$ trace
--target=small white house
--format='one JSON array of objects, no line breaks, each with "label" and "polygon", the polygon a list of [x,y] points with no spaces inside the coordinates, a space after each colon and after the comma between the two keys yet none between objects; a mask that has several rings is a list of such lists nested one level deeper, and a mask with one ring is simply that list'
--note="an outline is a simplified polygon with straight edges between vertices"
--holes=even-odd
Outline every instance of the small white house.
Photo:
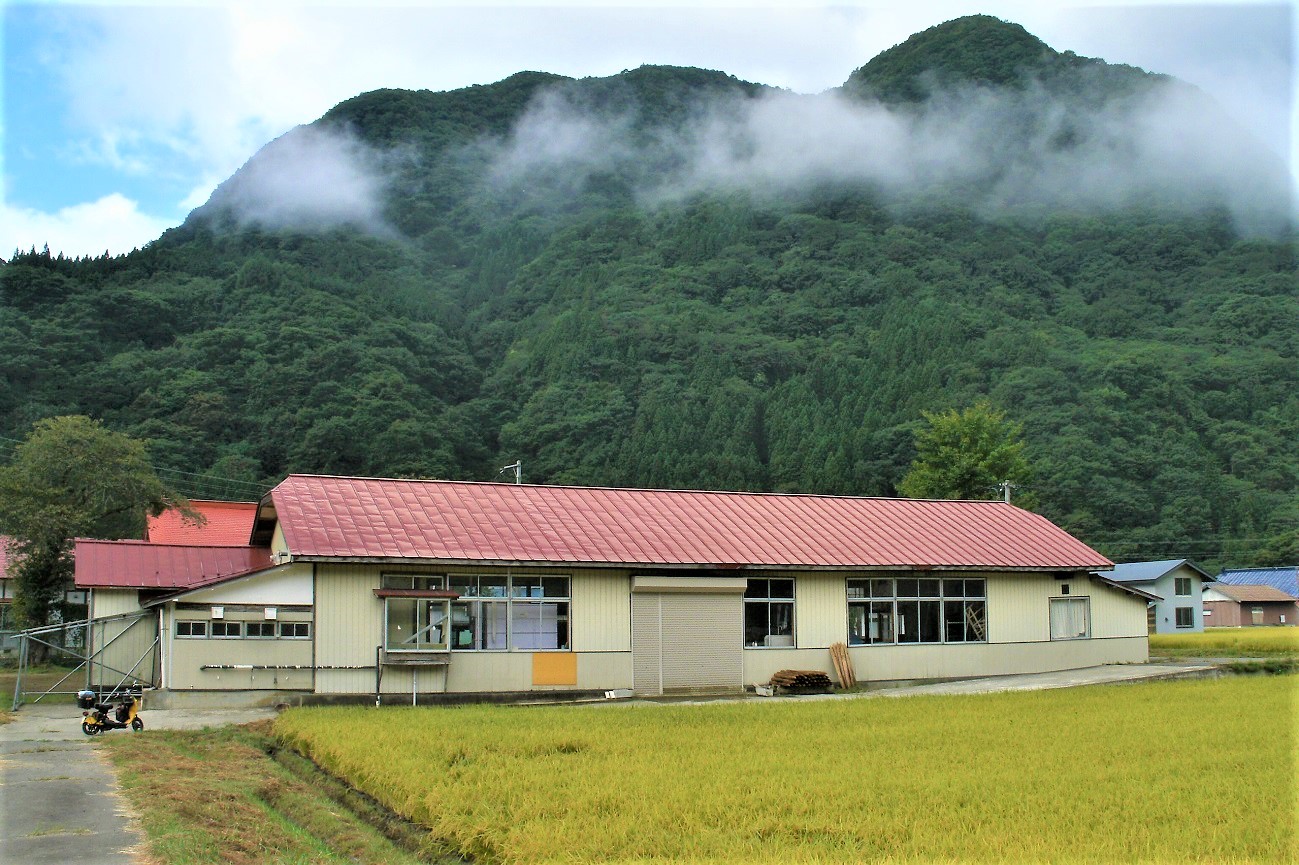
[{"label": "small white house", "polygon": [[1203,632],[1205,624],[1203,601],[1204,584],[1214,579],[1189,559],[1178,559],[1117,564],[1107,576],[1114,581],[1146,592],[1153,596],[1148,609],[1149,630],[1153,633]]}]

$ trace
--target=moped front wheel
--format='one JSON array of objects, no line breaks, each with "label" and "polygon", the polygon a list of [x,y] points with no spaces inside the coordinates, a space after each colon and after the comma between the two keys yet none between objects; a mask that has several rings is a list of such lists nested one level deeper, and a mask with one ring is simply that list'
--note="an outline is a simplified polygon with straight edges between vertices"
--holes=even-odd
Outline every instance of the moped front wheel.
[{"label": "moped front wheel", "polygon": [[87,721],[83,721],[81,727],[84,734],[88,736],[94,736],[101,731],[100,725]]},{"label": "moped front wheel", "polygon": [[131,729],[135,732],[139,732],[144,730],[144,724],[141,718],[136,717],[131,722]]}]

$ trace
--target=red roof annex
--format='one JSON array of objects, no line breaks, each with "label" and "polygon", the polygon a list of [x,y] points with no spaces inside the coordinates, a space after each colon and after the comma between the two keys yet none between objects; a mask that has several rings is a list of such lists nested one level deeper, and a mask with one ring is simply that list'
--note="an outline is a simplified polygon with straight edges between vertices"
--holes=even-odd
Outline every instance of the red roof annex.
[{"label": "red roof annex", "polygon": [[206,517],[206,522],[201,526],[185,521],[178,510],[169,509],[155,517],[149,517],[145,531],[145,541],[156,544],[200,545],[211,546],[248,546],[251,534],[253,521],[257,510],[257,503],[202,500],[190,500],[191,508]]},{"label": "red roof annex", "polygon": [[1113,563],[1044,518],[1000,501],[940,501],[752,493],[646,490],[290,475],[263,499],[262,506],[272,503],[289,550],[297,558],[406,558],[457,561],[726,567],[979,568],[1050,570],[1109,569]]},{"label": "red roof annex", "polygon": [[108,541],[77,539],[75,549],[75,581],[78,588],[181,589],[264,569],[271,567],[270,550],[258,547],[170,545],[131,540]]}]

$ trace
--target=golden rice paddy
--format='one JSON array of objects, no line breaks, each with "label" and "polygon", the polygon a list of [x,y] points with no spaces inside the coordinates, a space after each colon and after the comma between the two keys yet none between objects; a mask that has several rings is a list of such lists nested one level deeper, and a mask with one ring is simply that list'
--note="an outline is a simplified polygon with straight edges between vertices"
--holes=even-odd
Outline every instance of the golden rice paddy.
[{"label": "golden rice paddy", "polygon": [[1249,627],[1245,628],[1210,628],[1201,633],[1167,634],[1151,634],[1150,639],[1150,652],[1152,656],[1167,655],[1187,657],[1272,657],[1299,654],[1299,627]]},{"label": "golden rice paddy", "polygon": [[464,856],[486,863],[691,861],[696,862],[1081,863],[1294,862],[1297,854],[1295,676],[1169,682],[972,696],[672,705],[606,705],[582,707],[330,708],[292,710],[278,718],[277,735],[396,811],[425,825]]}]

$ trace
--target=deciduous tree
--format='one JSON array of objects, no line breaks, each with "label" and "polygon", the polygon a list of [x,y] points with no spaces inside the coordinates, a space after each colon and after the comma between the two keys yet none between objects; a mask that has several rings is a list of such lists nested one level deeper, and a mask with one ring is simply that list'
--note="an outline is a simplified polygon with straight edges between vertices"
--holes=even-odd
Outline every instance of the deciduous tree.
[{"label": "deciduous tree", "polygon": [[[901,494],[913,498],[988,499],[996,496],[999,484],[1008,480],[1013,486],[1026,484],[1031,475],[1031,468],[1024,452],[1023,427],[986,402],[978,402],[960,412],[954,409],[939,413],[923,412],[928,425],[916,433],[917,457],[898,486]],[[1031,498],[1021,495],[1016,502],[1022,506],[1032,506]]]},{"label": "deciduous tree", "polygon": [[[18,445],[10,463],[0,468],[0,534],[10,537],[10,576],[16,579],[15,615],[20,628],[49,624],[54,618],[64,591],[73,584],[73,540],[78,537],[114,539],[142,536],[146,516],[174,506],[188,512],[188,503],[156,477],[142,442],[110,430],[86,416],[61,416],[38,421],[24,442]],[[190,519],[202,519],[189,512]]]}]

